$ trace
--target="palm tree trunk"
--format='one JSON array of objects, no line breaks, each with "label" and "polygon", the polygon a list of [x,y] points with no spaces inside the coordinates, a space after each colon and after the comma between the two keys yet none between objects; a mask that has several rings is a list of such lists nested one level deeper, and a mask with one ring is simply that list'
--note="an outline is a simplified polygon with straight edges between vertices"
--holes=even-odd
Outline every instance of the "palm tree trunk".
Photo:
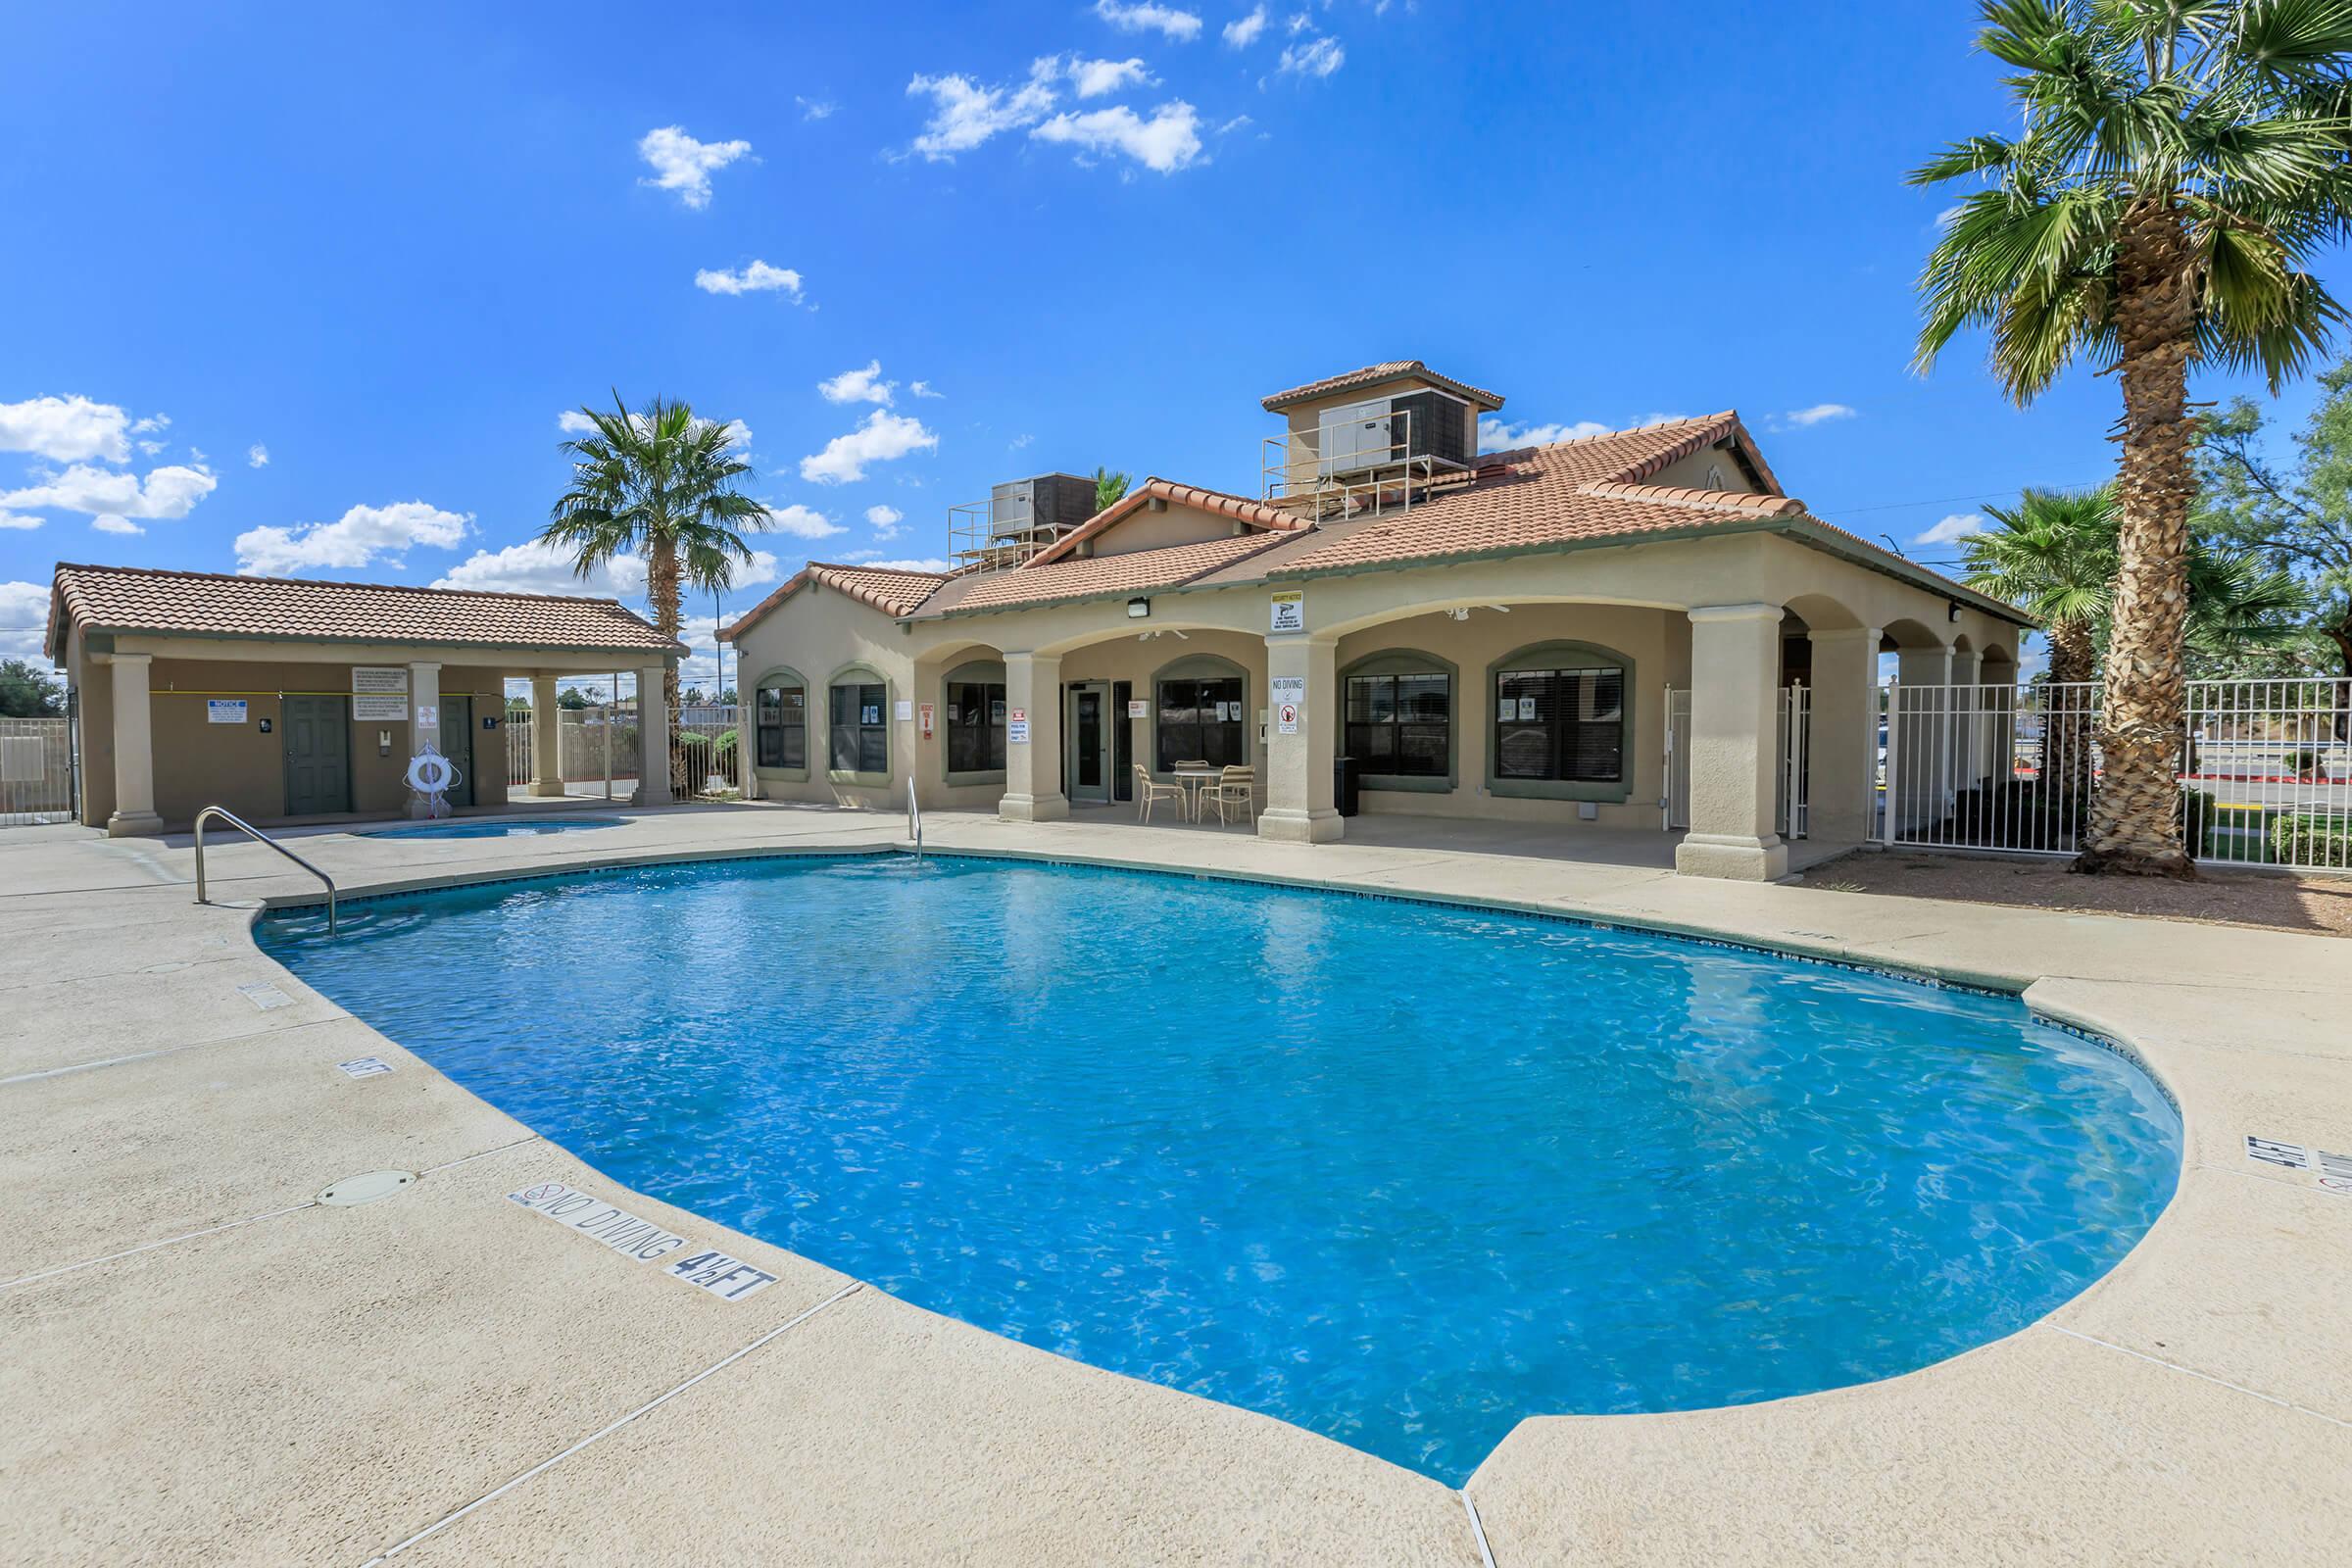
[{"label": "palm tree trunk", "polygon": [[2047,631],[2050,650],[2048,676],[2050,689],[2045,695],[2040,792],[2045,809],[2064,815],[2065,821],[2052,823],[2060,845],[2078,829],[2094,781],[2092,737],[2087,718],[2089,706],[2084,686],[2098,677],[2092,626],[2086,618],[2053,620]]},{"label": "palm tree trunk", "polygon": [[2183,736],[2187,517],[2195,486],[2190,455],[2197,422],[2186,408],[2187,361],[2195,354],[2193,259],[2180,211],[2168,200],[2146,199],[2127,212],[2118,234],[2116,318],[2125,408],[2119,467],[2120,556],[2099,726],[2104,771],[2093,799],[2091,822],[2075,870],[2186,877],[2196,874],[2182,838],[2178,771]]},{"label": "palm tree trunk", "polygon": [[[674,540],[657,533],[650,543],[647,560],[648,597],[654,610],[657,628],[670,641],[678,640],[681,623],[680,574]],[[666,664],[663,681],[663,701],[669,719],[669,765],[672,799],[683,799],[691,793],[677,720],[680,699],[680,679],[675,663]],[[645,765],[652,765],[653,759],[647,758]]]}]

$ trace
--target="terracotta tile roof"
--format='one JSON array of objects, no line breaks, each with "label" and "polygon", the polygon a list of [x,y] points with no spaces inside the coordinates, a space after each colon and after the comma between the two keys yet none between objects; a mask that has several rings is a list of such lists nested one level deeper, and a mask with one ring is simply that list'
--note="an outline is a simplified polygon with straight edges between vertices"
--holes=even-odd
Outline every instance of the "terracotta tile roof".
[{"label": "terracotta tile roof", "polygon": [[1102,533],[1154,499],[1217,514],[1260,530],[1297,531],[1306,526],[1307,519],[1294,513],[1244,497],[1166,480],[1153,476],[1026,563],[1019,569],[1035,569],[1070,556],[1081,543]]},{"label": "terracotta tile roof", "polygon": [[55,573],[48,639],[52,658],[62,656],[68,621],[98,631],[329,641],[387,641],[476,646],[648,653],[683,651],[647,621],[612,600],[263,577],[60,563]]},{"label": "terracotta tile roof", "polygon": [[1422,360],[1387,361],[1277,392],[1261,399],[1261,407],[1275,413],[1293,404],[1406,375],[1414,375],[1492,411],[1503,407],[1503,396],[1431,371]]},{"label": "terracotta tile roof", "polygon": [[917,570],[810,562],[773,592],[715,634],[719,641],[733,641],[746,629],[800,589],[812,583],[822,584],[888,614],[901,617],[922,605],[951,574]]},{"label": "terracotta tile roof", "polygon": [[1103,557],[1070,559],[964,579],[954,589],[942,592],[925,610],[943,614],[1026,607],[1082,598],[1140,594],[1179,587],[1264,551],[1291,536],[1281,532],[1262,532]]}]

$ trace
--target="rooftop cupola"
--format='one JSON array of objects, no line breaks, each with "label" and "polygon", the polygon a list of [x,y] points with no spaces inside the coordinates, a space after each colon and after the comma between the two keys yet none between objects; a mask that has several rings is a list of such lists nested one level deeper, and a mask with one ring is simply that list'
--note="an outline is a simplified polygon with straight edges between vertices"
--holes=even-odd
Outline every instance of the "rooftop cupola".
[{"label": "rooftop cupola", "polygon": [[1434,486],[1469,482],[1476,463],[1478,417],[1503,407],[1502,396],[1432,371],[1423,361],[1388,361],[1306,383],[1262,398],[1265,410],[1285,416],[1288,429],[1265,440],[1261,468],[1264,499],[1321,519],[1404,509]]}]

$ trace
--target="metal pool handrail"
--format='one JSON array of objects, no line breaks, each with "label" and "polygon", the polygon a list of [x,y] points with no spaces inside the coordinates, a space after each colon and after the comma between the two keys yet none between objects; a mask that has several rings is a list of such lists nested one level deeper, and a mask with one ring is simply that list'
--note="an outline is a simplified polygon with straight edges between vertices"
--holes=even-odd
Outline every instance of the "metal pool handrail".
[{"label": "metal pool handrail", "polygon": [[194,824],[196,903],[207,904],[204,853],[205,849],[205,824],[209,818],[218,817],[317,876],[325,885],[330,935],[335,933],[337,918],[337,887],[328,875],[311,862],[226,809],[217,805],[205,808],[197,814]]},{"label": "metal pool handrail", "polygon": [[916,797],[914,780],[910,777],[907,786],[907,814],[909,835],[913,842],[915,855],[919,860],[922,854],[922,828],[921,815]]}]

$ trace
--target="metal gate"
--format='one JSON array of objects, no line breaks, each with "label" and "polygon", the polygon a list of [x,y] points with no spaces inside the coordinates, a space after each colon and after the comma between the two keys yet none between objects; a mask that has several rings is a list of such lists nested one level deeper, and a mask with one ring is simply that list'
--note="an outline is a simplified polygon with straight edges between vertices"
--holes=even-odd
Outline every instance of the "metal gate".
[{"label": "metal gate", "polygon": [[74,758],[72,720],[65,717],[0,718],[0,827],[70,821],[74,816]]},{"label": "metal gate", "polygon": [[[1785,839],[1804,839],[1809,833],[1809,752],[1811,721],[1809,689],[1794,684],[1778,692],[1777,734],[1776,831]],[[1665,691],[1662,816],[1666,831],[1687,831],[1690,826],[1690,690],[1669,686]]]},{"label": "metal gate", "polygon": [[[1911,848],[2072,857],[2081,847],[2103,761],[2098,736],[2102,691],[2098,683],[2037,683],[2016,686],[1891,684],[1886,687],[1881,842]],[[2331,679],[2188,681],[2179,768],[2183,836],[2191,855],[2206,864],[2309,871],[2352,871],[2352,682]]]}]

